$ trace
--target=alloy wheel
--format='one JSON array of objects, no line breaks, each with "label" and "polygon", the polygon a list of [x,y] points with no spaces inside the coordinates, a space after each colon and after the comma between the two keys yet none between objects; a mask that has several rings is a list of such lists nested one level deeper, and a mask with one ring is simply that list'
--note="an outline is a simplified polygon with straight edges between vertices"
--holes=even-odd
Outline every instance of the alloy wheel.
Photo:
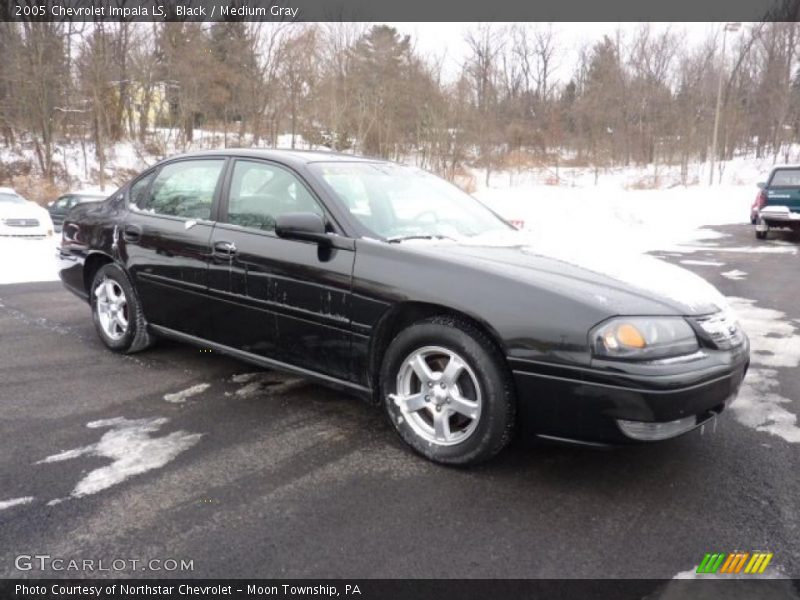
[{"label": "alloy wheel", "polygon": [[129,324],[128,305],[124,291],[119,283],[110,278],[104,277],[95,288],[94,293],[96,300],[96,308],[99,321],[104,333],[111,339],[116,341],[121,339],[127,331]]},{"label": "alloy wheel", "polygon": [[397,375],[396,392],[388,397],[399,409],[402,416],[417,435],[429,443],[444,446],[450,446],[463,442],[475,431],[481,415],[482,403],[481,388],[475,373],[466,360],[456,353],[444,347],[428,346],[415,350],[403,362]]}]

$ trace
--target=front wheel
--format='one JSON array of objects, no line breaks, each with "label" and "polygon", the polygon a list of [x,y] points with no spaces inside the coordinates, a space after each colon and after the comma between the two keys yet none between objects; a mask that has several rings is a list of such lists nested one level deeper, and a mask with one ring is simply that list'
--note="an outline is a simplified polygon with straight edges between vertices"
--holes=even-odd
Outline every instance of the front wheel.
[{"label": "front wheel", "polygon": [[386,413],[401,438],[414,450],[434,462],[456,465],[465,465],[487,460],[502,450],[512,438],[516,408],[510,375],[501,352],[487,335],[469,322],[447,317],[434,317],[411,326],[400,333],[391,343],[383,359],[381,373],[381,392]]},{"label": "front wheel", "polygon": [[123,353],[133,353],[144,349],[152,344],[153,340],[147,329],[147,325],[136,294],[125,272],[117,265],[111,263],[105,265],[98,270],[93,280],[91,290],[91,306],[93,319],[97,333],[106,346],[112,350]]}]

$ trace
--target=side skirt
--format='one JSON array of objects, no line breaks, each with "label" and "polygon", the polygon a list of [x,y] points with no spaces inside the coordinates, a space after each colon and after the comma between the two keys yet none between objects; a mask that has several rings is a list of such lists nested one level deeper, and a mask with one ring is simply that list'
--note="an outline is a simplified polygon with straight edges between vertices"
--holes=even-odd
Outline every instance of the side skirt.
[{"label": "side skirt", "polygon": [[157,335],[204,348],[210,348],[222,354],[263,367],[307,378],[325,386],[347,392],[368,401],[372,399],[372,389],[360,385],[272,359],[213,342],[188,334],[157,325],[148,325],[152,332]]}]

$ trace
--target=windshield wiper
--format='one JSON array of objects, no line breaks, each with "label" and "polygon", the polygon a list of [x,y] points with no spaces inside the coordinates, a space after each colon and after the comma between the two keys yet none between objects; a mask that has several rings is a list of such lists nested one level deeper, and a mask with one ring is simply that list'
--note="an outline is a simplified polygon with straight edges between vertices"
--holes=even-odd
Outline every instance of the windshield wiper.
[{"label": "windshield wiper", "polygon": [[385,240],[389,243],[397,243],[408,240],[440,240],[444,239],[451,240],[455,239],[448,236],[442,235],[407,235],[405,236],[397,236],[388,238]]}]

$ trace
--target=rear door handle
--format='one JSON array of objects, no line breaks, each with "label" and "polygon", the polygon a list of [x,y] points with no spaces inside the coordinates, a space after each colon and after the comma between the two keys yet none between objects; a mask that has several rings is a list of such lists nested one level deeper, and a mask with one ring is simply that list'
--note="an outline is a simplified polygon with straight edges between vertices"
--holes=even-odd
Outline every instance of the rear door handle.
[{"label": "rear door handle", "polygon": [[142,231],[141,227],[134,225],[126,225],[123,230],[123,239],[128,242],[138,242],[141,237]]},{"label": "rear door handle", "polygon": [[223,241],[218,241],[213,244],[213,253],[215,256],[228,259],[232,257],[236,254],[237,250],[236,246],[233,242]]}]

